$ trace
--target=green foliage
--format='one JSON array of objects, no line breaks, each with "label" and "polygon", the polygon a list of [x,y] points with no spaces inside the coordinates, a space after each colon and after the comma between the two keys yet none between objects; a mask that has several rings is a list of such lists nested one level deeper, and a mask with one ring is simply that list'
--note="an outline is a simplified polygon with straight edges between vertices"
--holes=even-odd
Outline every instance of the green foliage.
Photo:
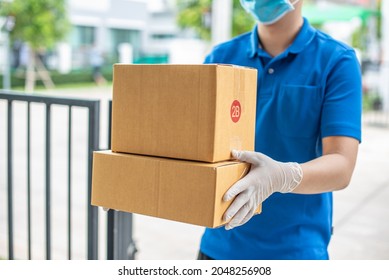
[{"label": "green foliage", "polygon": [[255,23],[255,21],[251,15],[249,14],[242,8],[239,0],[234,0],[233,3],[233,16],[232,35],[235,36],[250,31],[253,27]]},{"label": "green foliage", "polygon": [[0,11],[0,15],[5,16],[12,15],[15,19],[15,26],[11,33],[11,38],[14,40],[18,39],[28,43],[32,49],[37,50],[44,48],[50,48],[58,41],[65,37],[70,27],[70,24],[67,18],[66,5],[65,0],[14,0],[11,2],[2,2]]},{"label": "green foliage", "polygon": [[207,20],[210,15],[212,2],[211,0],[201,0],[197,1],[183,0],[177,0],[177,3],[179,11],[177,20],[178,24],[181,28],[190,28],[194,30],[201,39],[210,40],[211,36],[210,31],[210,25]]},{"label": "green foliage", "polygon": [[[211,27],[212,5],[212,0],[201,0],[197,1],[191,0],[177,0],[177,5],[179,10],[177,19],[178,25],[182,28],[187,28],[192,29],[195,31],[199,38],[209,41],[211,38]],[[252,29],[255,22],[252,18],[241,6],[239,0],[233,0],[233,7],[232,30],[232,36],[236,36]]]},{"label": "green foliage", "polygon": [[362,102],[364,112],[371,111],[378,111],[382,110],[383,102],[382,98],[378,93],[374,92],[368,92],[363,95],[363,104]]},{"label": "green foliage", "polygon": [[377,2],[377,11],[379,11],[377,16],[377,20],[376,24],[377,28],[376,35],[378,39],[381,39],[382,37],[382,12],[381,14],[382,8],[382,2],[383,1],[379,0]]},{"label": "green foliage", "polygon": [[[50,74],[52,80],[57,86],[64,85],[73,85],[90,84],[94,84],[92,73],[91,69],[82,69],[78,70],[74,70],[69,73],[65,74],[59,73],[56,71],[51,71]],[[14,72],[11,76],[11,83],[13,88],[20,88],[24,87],[25,82],[25,78],[24,73],[18,73]],[[102,73],[105,79],[112,82],[112,65],[102,68]],[[39,86],[43,86],[42,80],[37,80],[36,85]],[[3,87],[2,83],[3,79],[0,74],[0,88]]]},{"label": "green foliage", "polygon": [[366,39],[368,35],[368,28],[366,25],[362,25],[361,27],[352,34],[352,39],[351,43],[352,47],[357,48],[365,53],[367,45]]}]

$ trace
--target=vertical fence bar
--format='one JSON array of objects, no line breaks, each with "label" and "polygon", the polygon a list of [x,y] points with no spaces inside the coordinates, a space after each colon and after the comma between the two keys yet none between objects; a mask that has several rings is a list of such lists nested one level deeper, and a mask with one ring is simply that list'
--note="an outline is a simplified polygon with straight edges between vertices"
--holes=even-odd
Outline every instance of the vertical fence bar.
[{"label": "vertical fence bar", "polygon": [[26,104],[28,105],[27,110],[27,219],[28,241],[28,258],[30,261],[32,257],[31,246],[31,103],[29,102]]},{"label": "vertical fence bar", "polygon": [[95,101],[93,105],[89,107],[89,115],[88,152],[88,212],[88,259],[93,260],[98,258],[98,208],[91,205],[91,198],[92,176],[92,171],[93,151],[98,150],[99,148],[99,142],[100,110],[100,101]]},{"label": "vertical fence bar", "polygon": [[115,218],[114,211],[112,210],[108,210],[107,215],[107,260],[114,260],[114,216]]},{"label": "vertical fence bar", "polygon": [[8,99],[8,104],[7,135],[7,143],[8,147],[7,156],[7,162],[8,170],[7,174],[8,194],[8,256],[9,260],[14,260],[13,243],[13,177],[12,179],[13,173],[13,158],[12,149],[13,151],[12,126],[13,122],[12,115],[12,101]]},{"label": "vertical fence bar", "polygon": [[72,174],[71,165],[72,159],[71,155],[72,149],[71,150],[72,144],[71,146],[72,140],[71,142],[72,136],[72,106],[68,106],[68,123],[69,121],[68,130],[68,204],[68,254],[68,258],[70,261],[71,257],[71,251],[72,241],[71,234],[72,230],[71,223],[71,208],[72,186]]},{"label": "vertical fence bar", "polygon": [[[111,210],[109,210],[107,214],[107,260],[134,260],[137,249],[132,237],[133,227],[132,229],[133,221],[133,217],[132,213],[119,212]],[[112,118],[112,100],[110,100],[108,110],[108,148],[111,149],[111,140]]]},{"label": "vertical fence bar", "polygon": [[115,216],[114,220],[115,228],[114,233],[115,231],[114,248],[114,258],[117,260],[134,260],[137,249],[133,241],[132,236],[132,222],[133,214],[119,211],[113,211]]},{"label": "vertical fence bar", "polygon": [[46,104],[46,161],[46,198],[45,202],[46,210],[46,259],[49,260],[51,259],[51,174],[50,170],[51,164],[51,136],[50,138],[51,132],[51,104]]},{"label": "vertical fence bar", "polygon": [[[114,216],[114,211],[110,210],[108,210],[107,215],[107,260],[114,260],[114,220],[115,214]],[[111,149],[111,138],[112,118],[112,100],[110,100],[108,106],[108,149]]]}]

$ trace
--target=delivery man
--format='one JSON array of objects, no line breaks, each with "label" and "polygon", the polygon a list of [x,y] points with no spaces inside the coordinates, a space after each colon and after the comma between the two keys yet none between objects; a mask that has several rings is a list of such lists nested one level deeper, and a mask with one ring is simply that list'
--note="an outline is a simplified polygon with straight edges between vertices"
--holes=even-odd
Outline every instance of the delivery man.
[{"label": "delivery man", "polygon": [[[258,22],[253,31],[216,46],[206,59],[205,63],[222,63],[246,66],[258,69],[258,79],[255,151],[233,151],[233,156],[238,160],[251,163],[250,172],[226,192],[224,199],[233,202],[223,216],[227,223],[224,228],[206,229],[202,237],[198,259],[329,259],[328,248],[332,232],[332,192],[345,188],[349,183],[355,166],[359,144],[361,140],[361,79],[360,66],[352,48],[313,28],[302,15],[302,1],[274,0],[241,0],[242,5]],[[254,216],[254,212],[262,202],[262,213]]]}]

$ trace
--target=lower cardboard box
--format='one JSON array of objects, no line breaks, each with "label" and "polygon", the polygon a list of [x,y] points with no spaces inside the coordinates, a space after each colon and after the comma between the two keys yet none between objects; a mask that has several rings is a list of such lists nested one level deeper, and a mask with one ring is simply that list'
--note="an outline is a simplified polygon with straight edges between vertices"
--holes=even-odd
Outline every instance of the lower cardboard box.
[{"label": "lower cardboard box", "polygon": [[[230,161],[215,163],[205,163],[120,153],[115,153],[111,151],[94,152],[92,187],[92,205],[133,213],[140,214],[202,226],[212,228],[220,226],[224,224],[222,217],[231,202],[224,202],[222,198],[224,194],[231,186],[248,172],[250,164],[234,161]],[[261,206],[256,211],[261,212]]]}]

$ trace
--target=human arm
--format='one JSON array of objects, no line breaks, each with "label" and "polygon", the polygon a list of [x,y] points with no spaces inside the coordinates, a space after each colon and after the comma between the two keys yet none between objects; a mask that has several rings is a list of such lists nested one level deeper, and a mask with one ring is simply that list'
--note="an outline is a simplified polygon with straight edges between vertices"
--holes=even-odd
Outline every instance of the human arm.
[{"label": "human arm", "polygon": [[359,141],[350,137],[335,136],[323,138],[323,156],[305,163],[301,165],[304,177],[300,184],[294,189],[293,193],[306,194],[311,194],[335,191],[343,189],[349,185],[356,162],[357,155],[358,153]]},{"label": "human arm", "polygon": [[225,229],[230,229],[243,224],[250,220],[258,206],[274,192],[288,193],[289,192],[301,194],[312,194],[328,192],[343,189],[349,184],[355,165],[359,141],[350,137],[345,137],[333,136],[323,138],[323,155],[316,159],[302,164],[294,163],[282,163],[274,160],[260,153],[244,151],[238,152],[234,151],[233,155],[236,159],[251,163],[251,168],[249,173],[230,188],[224,196],[224,200],[229,201],[235,199],[225,213],[223,218],[228,222]]}]

